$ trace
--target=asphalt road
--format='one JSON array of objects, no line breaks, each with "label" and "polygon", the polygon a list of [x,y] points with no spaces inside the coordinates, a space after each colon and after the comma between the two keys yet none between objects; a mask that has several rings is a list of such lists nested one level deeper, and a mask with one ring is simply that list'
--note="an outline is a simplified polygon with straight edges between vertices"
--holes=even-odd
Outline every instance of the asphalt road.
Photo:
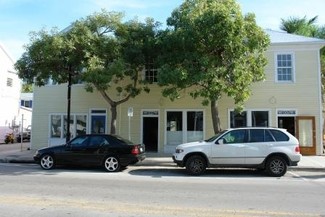
[{"label": "asphalt road", "polygon": [[209,170],[205,175],[198,177],[187,176],[184,170],[176,167],[153,167],[132,166],[119,173],[107,173],[100,169],[80,168],[60,168],[49,171],[45,171],[35,164],[0,164],[0,216],[112,216],[117,217],[142,216],[146,217],[159,216],[163,217],[174,216],[188,217],[243,216],[325,216],[324,198],[325,192],[325,174],[321,172],[295,171],[289,171],[284,177],[278,178],[269,177],[259,171],[249,170]]}]

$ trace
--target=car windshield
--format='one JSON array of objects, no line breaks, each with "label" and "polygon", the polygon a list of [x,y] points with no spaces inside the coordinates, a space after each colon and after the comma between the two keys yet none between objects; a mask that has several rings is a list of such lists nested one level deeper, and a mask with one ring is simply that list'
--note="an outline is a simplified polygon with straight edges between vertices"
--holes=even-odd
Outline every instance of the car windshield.
[{"label": "car windshield", "polygon": [[215,141],[218,137],[228,131],[226,130],[222,130],[224,131],[221,131],[215,135],[210,138],[204,141],[208,142],[211,142]]}]

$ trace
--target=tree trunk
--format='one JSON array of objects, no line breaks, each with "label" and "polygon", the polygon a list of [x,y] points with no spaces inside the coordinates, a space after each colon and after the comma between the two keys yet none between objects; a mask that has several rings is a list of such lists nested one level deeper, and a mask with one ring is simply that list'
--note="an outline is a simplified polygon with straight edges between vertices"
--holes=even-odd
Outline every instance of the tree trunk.
[{"label": "tree trunk", "polygon": [[116,127],[117,111],[117,106],[114,102],[112,106],[111,104],[111,121],[110,134],[116,134]]},{"label": "tree trunk", "polygon": [[219,115],[217,103],[217,100],[211,100],[211,112],[213,127],[215,135],[216,134],[220,132],[221,130]]},{"label": "tree trunk", "polygon": [[110,130],[110,134],[116,134],[116,128],[117,110],[117,106],[129,100],[130,96],[130,94],[121,100],[119,101],[114,101],[108,96],[104,90],[101,90],[100,91],[98,87],[97,90],[99,90],[100,93],[102,95],[106,102],[108,102],[111,108],[111,119]]}]

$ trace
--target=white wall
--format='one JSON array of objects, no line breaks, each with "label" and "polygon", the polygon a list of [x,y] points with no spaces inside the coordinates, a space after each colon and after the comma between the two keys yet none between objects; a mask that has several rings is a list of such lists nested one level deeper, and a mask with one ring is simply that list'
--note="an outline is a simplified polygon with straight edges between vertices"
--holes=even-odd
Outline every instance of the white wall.
[{"label": "white wall", "polygon": [[[20,105],[20,101],[21,81],[18,76],[14,68],[14,61],[9,55],[4,48],[4,46],[0,44],[0,99],[1,103],[0,112],[0,127],[11,127],[16,119],[18,118],[19,109]],[[0,138],[1,143],[3,138]],[[1,134],[0,132],[0,136],[2,136]]]}]

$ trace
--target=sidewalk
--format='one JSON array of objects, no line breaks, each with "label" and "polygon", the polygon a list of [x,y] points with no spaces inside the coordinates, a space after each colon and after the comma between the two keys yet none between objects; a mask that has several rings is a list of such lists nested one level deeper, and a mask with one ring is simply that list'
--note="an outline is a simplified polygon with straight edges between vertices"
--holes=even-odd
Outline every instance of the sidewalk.
[{"label": "sidewalk", "polygon": [[[31,144],[27,143],[20,144],[19,142],[14,144],[0,144],[0,163],[34,163],[33,156],[36,150],[29,150]],[[298,164],[298,166],[290,167],[289,166],[289,170],[306,170],[325,171],[325,156],[303,156],[301,160]],[[147,157],[144,161],[139,163],[144,166],[175,166],[171,158],[172,154],[163,154],[147,153]]]}]

